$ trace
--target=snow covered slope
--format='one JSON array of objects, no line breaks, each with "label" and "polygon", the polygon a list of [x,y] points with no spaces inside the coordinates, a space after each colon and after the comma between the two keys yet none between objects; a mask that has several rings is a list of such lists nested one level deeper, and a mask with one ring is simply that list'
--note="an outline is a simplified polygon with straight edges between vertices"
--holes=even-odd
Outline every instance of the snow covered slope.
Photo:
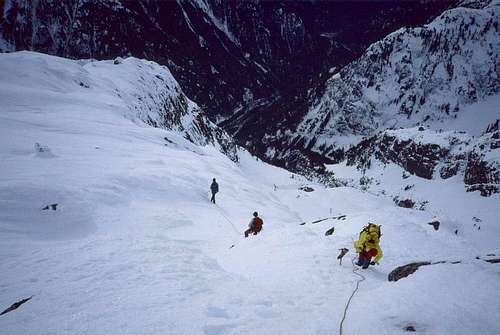
[{"label": "snow covered slope", "polygon": [[[38,99],[40,103],[49,104],[54,115],[60,110],[81,115],[99,113],[103,110],[109,110],[134,122],[145,123],[155,127],[159,127],[178,132],[195,144],[205,145],[210,144],[214,145],[234,160],[237,160],[236,146],[229,136],[205,117],[198,106],[187,98],[167,68],[152,62],[130,58],[125,59],[118,58],[113,61],[97,61],[85,60],[75,61],[29,52],[20,52],[13,54],[2,54],[2,76],[5,93],[1,100],[6,103],[19,101],[19,90],[16,82],[22,79],[22,86],[28,90],[33,90],[31,98]],[[60,100],[72,102],[71,109],[65,104],[61,105]],[[94,105],[92,110],[81,110],[82,106]],[[103,118],[108,116],[103,113]]]},{"label": "snow covered slope", "polygon": [[312,104],[309,113],[297,129],[310,135],[320,135],[316,140],[316,146],[323,144],[336,134],[353,135],[370,135],[378,129],[413,126],[419,124],[445,123],[454,118],[460,118],[461,110],[464,106],[480,101],[500,91],[500,75],[498,71],[500,64],[500,1],[494,0],[482,8],[457,7],[446,11],[428,25],[418,28],[398,30],[380,41],[371,45],[361,57],[330,78],[323,96]]},{"label": "snow covered slope", "polygon": [[[350,247],[363,225],[372,220],[382,225],[382,264],[362,272],[366,278],[350,305],[344,325],[344,334],[399,334],[409,325],[426,334],[499,334],[500,288],[498,264],[490,264],[474,257],[500,253],[497,240],[500,235],[498,195],[482,199],[477,193],[449,192],[450,188],[435,188],[433,184],[415,185],[441,199],[425,211],[397,207],[391,198],[350,188],[326,189],[279,168],[266,165],[242,150],[236,163],[211,145],[188,140],[195,138],[184,118],[169,129],[150,127],[138,121],[137,115],[161,122],[154,110],[137,109],[139,97],[146,100],[155,90],[153,85],[142,91],[141,74],[147,83],[152,80],[146,73],[156,73],[167,82],[166,69],[132,58],[114,66],[113,62],[78,62],[26,52],[0,55],[0,246],[0,310],[16,301],[34,295],[30,301],[0,318],[2,334],[29,334],[329,334],[337,332],[346,303],[358,279],[351,264],[352,249],[340,267],[335,259],[340,247]],[[425,267],[399,282],[387,282],[387,275],[394,267],[415,261],[463,261],[459,264],[444,263]],[[242,234],[253,211],[258,209],[264,221],[263,233],[245,240]],[[212,178],[217,177],[221,189],[215,206],[208,201],[208,189]],[[442,227],[438,232],[426,223],[438,213]],[[346,215],[345,220],[327,220],[311,225],[311,221],[340,214]],[[335,225],[334,235],[325,237],[324,231]],[[42,208],[57,203],[56,210]],[[355,170],[344,177],[356,178]]]}]

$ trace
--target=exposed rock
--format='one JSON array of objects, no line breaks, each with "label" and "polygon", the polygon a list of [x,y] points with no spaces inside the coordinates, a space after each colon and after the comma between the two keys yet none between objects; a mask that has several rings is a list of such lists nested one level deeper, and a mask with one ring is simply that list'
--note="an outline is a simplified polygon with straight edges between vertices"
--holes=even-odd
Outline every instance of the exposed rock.
[{"label": "exposed rock", "polygon": [[[226,129],[250,129],[231,133],[242,144],[248,143],[247,148],[259,147],[258,154],[265,153],[267,145],[262,140],[267,136],[274,136],[284,123],[295,123],[308,111],[297,104],[296,97],[306,100],[310,86],[322,85],[333,68],[341,68],[357,57],[372,43],[401,27],[421,25],[442,12],[453,1],[409,2],[403,6],[390,2],[376,1],[365,4],[365,11],[360,16],[358,4],[347,1],[222,1],[218,0],[146,1],[105,0],[79,1],[69,0],[43,1],[10,0],[0,2],[0,51],[32,50],[69,58],[88,59],[110,59],[125,55],[148,59],[169,67],[189,98],[197,102],[211,120],[217,122],[239,114]],[[259,101],[269,101],[279,100],[275,105],[267,103],[262,106]],[[291,106],[279,111],[275,110],[278,105]],[[277,157],[264,157],[279,160],[282,165],[286,161]]]},{"label": "exposed rock", "polygon": [[482,196],[489,196],[492,194],[500,192],[500,162],[493,160],[487,160],[485,152],[478,152],[477,149],[469,153],[467,164],[464,176],[464,182],[466,185],[466,190],[469,192],[476,191],[480,191]]},{"label": "exposed rock", "polygon": [[487,197],[497,193],[500,193],[500,190],[498,185],[484,184],[476,184],[474,185],[466,186],[466,191],[468,192],[472,192],[479,191],[481,195],[482,196]]},{"label": "exposed rock", "polygon": [[434,230],[438,231],[440,226],[440,221],[436,219],[435,219],[430,222],[428,222],[428,224],[433,226]]},{"label": "exposed rock", "polygon": [[424,266],[431,265],[431,262],[414,262],[416,263],[411,263],[406,265],[395,268],[394,270],[389,273],[388,278],[389,281],[397,281],[410,275],[417,271],[419,267]]},{"label": "exposed rock", "polygon": [[3,315],[12,311],[18,308],[22,305],[27,302],[33,298],[33,296],[29,296],[31,297],[26,298],[14,303],[8,308],[1,312],[0,315]]},{"label": "exposed rock", "polygon": [[489,125],[486,130],[485,133],[492,133],[500,131],[500,119],[497,119],[497,120]]},{"label": "exposed rock", "polygon": [[346,152],[347,162],[348,165],[355,165],[360,169],[364,169],[369,168],[369,163],[373,157],[384,163],[396,163],[412,174],[428,179],[432,179],[435,167],[449,152],[449,148],[444,147],[431,143],[422,143],[410,138],[399,137],[399,131],[386,131],[380,136],[374,136],[362,141],[357,145],[351,148]]},{"label": "exposed rock", "polygon": [[500,259],[482,259],[485,261],[489,263],[495,264],[500,263]]},{"label": "exposed rock", "polygon": [[58,204],[56,203],[52,204],[46,206],[41,209],[44,210],[48,210],[50,209],[56,211],[54,210],[58,210],[57,209]]},{"label": "exposed rock", "polygon": [[[388,277],[388,281],[397,281],[403,278],[407,277],[417,271],[421,266],[425,266],[439,264],[460,264],[463,262],[459,260],[457,261],[452,261],[422,262],[417,262],[398,267],[389,273]],[[476,257],[476,259],[485,261],[486,262],[494,264],[500,263],[500,259],[496,258],[491,259],[491,258]]]},{"label": "exposed rock", "polygon": [[335,229],[334,227],[333,227],[329,229],[325,232],[325,236],[329,236],[333,234]]},{"label": "exposed rock", "polygon": [[411,325],[407,325],[409,326],[404,327],[404,330],[410,332],[416,332],[416,330],[415,326]]},{"label": "exposed rock", "polygon": [[413,184],[411,185],[407,185],[404,187],[404,191],[407,191],[411,189],[416,185]]},{"label": "exposed rock", "polygon": [[397,197],[396,196],[393,200],[397,206],[405,208],[414,208],[415,204],[414,200],[408,199],[401,200]]}]

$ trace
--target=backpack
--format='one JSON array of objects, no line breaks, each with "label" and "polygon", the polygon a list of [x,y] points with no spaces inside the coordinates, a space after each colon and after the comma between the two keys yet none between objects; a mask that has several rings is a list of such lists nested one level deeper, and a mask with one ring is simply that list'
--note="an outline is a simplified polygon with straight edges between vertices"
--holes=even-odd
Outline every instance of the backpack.
[{"label": "backpack", "polygon": [[257,230],[261,230],[263,225],[263,220],[261,218],[257,217],[255,217],[255,222],[254,220],[255,225],[255,229]]},{"label": "backpack", "polygon": [[358,246],[358,248],[365,249],[367,244],[378,244],[379,240],[380,240],[381,234],[380,226],[372,223],[369,223],[368,225],[363,228],[359,235]]},{"label": "backpack", "polygon": [[375,237],[375,235],[377,239],[380,239],[381,235],[381,232],[380,225],[377,225],[373,223],[369,223],[368,225],[364,227],[362,231],[360,233],[360,237],[364,232],[368,235],[372,237]]}]

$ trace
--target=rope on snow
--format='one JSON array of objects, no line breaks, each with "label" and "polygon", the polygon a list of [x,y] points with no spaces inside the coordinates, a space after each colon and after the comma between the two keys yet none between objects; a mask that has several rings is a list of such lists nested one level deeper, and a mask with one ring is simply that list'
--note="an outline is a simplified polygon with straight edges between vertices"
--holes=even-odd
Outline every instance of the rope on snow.
[{"label": "rope on snow", "polygon": [[[219,213],[225,220],[229,222],[234,231],[238,237],[242,235],[242,233],[240,233],[232,221],[223,213],[223,209],[219,206],[216,204],[214,204],[216,208],[217,208]],[[235,242],[229,247],[230,249],[233,248],[235,246],[236,242]],[[204,200],[207,199],[201,194],[200,193],[200,197]]]},{"label": "rope on snow", "polygon": [[217,204],[216,206],[219,210],[219,212],[221,215],[223,217],[229,222],[235,232],[238,236],[241,236],[241,234],[238,230],[234,224],[223,212],[222,208],[220,208]]},{"label": "rope on snow", "polygon": [[355,257],[354,256],[351,260],[353,267],[353,268],[352,272],[359,277],[361,278],[357,280],[355,288],[350,296],[344,309],[342,320],[341,320],[339,328],[339,335],[343,335],[343,326],[347,313],[349,307],[352,299],[357,291],[358,291],[360,283],[366,279],[363,275],[357,272],[359,269],[354,265],[354,261]]}]

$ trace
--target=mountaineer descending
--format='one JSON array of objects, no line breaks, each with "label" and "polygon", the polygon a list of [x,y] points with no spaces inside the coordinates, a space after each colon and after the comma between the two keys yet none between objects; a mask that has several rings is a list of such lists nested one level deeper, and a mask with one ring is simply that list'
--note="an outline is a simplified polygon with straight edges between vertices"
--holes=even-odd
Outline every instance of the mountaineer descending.
[{"label": "mountaineer descending", "polygon": [[[370,264],[371,265],[378,264],[383,254],[379,244],[381,233],[380,226],[373,223],[369,223],[367,227],[366,225],[361,232],[358,240],[354,242],[355,250],[359,253],[358,257],[358,261],[356,265],[360,266],[364,269],[368,268]],[[372,257],[375,257],[373,262]]]},{"label": "mountaineer descending", "polygon": [[218,193],[219,189],[219,186],[217,182],[216,183],[216,178],[213,178],[213,181],[210,187],[212,195],[211,199],[210,201],[215,204],[215,194]]},{"label": "mountaineer descending", "polygon": [[249,224],[249,229],[247,229],[244,233],[246,238],[249,234],[252,233],[255,235],[257,235],[262,229],[263,224],[263,220],[259,217],[257,212],[255,212],[253,213],[253,217],[251,220]]}]

